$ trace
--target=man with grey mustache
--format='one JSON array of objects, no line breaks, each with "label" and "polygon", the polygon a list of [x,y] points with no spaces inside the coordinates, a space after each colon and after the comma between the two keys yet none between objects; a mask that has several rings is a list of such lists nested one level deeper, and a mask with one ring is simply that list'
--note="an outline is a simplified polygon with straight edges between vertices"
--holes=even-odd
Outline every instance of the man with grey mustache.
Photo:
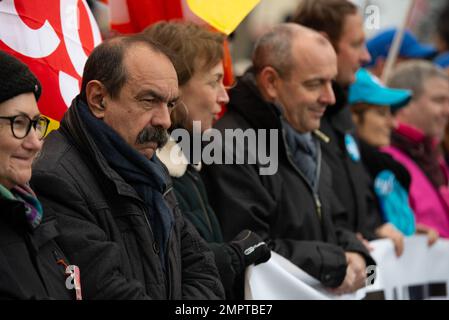
[{"label": "man with grey mustache", "polygon": [[86,62],[80,96],[76,97],[61,122],[61,127],[46,138],[42,152],[34,166],[32,182],[46,212],[53,211],[61,228],[59,242],[71,261],[83,270],[80,280],[84,299],[220,299],[225,296],[214,261],[214,256],[192,225],[188,223],[178,209],[167,170],[154,154],[156,149],[167,143],[167,129],[171,126],[170,113],[178,97],[178,79],[168,52],[158,44],[134,36],[114,38],[103,43],[94,50]]}]

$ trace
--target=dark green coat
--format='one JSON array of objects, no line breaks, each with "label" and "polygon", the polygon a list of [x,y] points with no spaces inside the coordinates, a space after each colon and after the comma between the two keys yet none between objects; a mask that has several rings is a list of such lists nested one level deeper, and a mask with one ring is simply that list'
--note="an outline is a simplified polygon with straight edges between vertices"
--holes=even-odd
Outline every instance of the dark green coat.
[{"label": "dark green coat", "polygon": [[205,186],[200,175],[197,168],[191,165],[176,165],[171,162],[168,156],[171,150],[175,145],[174,141],[170,141],[162,150],[158,155],[160,159],[167,167],[173,180],[173,186],[181,211],[184,215],[196,228],[215,255],[215,261],[228,299],[243,298],[243,283],[245,266],[243,260],[233,247],[224,242],[220,225],[215,213],[209,203]]},{"label": "dark green coat", "polygon": [[197,170],[193,166],[189,165],[184,175],[173,179],[175,194],[178,200],[181,210],[184,214],[195,226],[203,238],[208,242],[223,242],[223,238],[218,220],[213,210],[209,204],[205,187]]}]

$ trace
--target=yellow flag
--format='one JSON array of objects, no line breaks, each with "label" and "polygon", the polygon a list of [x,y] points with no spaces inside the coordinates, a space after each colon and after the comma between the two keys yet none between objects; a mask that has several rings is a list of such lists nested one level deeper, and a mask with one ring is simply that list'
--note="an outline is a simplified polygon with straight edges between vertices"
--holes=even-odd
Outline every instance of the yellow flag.
[{"label": "yellow flag", "polygon": [[228,35],[236,29],[241,22],[248,14],[261,0],[187,0],[190,10],[218,30]]},{"label": "yellow flag", "polygon": [[51,131],[56,130],[59,128],[60,124],[61,123],[49,117],[44,115],[44,116],[50,120],[50,121],[49,125],[47,129],[46,136],[51,132]]}]

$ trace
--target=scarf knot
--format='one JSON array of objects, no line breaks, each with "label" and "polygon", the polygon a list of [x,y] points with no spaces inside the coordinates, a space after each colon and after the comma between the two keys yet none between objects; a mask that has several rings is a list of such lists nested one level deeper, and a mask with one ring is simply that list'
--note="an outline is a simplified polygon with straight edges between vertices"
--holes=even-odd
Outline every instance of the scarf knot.
[{"label": "scarf knot", "polygon": [[0,197],[12,201],[17,201],[23,204],[24,208],[24,217],[26,222],[31,230],[35,229],[41,224],[43,215],[43,209],[41,204],[34,193],[31,188],[25,185],[23,186],[16,186],[9,190],[7,188],[0,184]]}]

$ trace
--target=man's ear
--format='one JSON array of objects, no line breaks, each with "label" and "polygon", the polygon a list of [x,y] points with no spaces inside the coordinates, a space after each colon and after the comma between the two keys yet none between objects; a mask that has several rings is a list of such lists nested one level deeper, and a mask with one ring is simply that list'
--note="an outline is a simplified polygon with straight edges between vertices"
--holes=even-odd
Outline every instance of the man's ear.
[{"label": "man's ear", "polygon": [[267,66],[260,72],[258,77],[259,79],[259,85],[261,86],[263,97],[269,101],[275,101],[278,96],[278,90],[280,78],[278,73],[273,67]]},{"label": "man's ear", "polygon": [[86,95],[87,103],[91,112],[92,112],[94,116],[100,119],[104,118],[105,104],[105,98],[107,95],[106,89],[100,81],[96,80],[92,80],[87,83],[86,88]]},{"label": "man's ear", "polygon": [[324,37],[330,42],[330,40],[329,36],[326,32],[322,31],[317,32],[322,35]]},{"label": "man's ear", "polygon": [[401,108],[395,112],[394,117],[397,122],[403,122],[408,123],[409,121],[410,114],[413,114],[413,109],[416,108],[416,102],[412,99],[406,106]]},{"label": "man's ear", "polygon": [[386,59],[383,57],[378,57],[375,59],[374,66],[369,71],[371,72],[378,77],[381,78],[383,73],[386,62]]},{"label": "man's ear", "polygon": [[353,112],[351,112],[351,115],[353,122],[356,126],[360,126],[361,124],[361,120],[360,122],[361,115],[359,114],[357,114]]}]

